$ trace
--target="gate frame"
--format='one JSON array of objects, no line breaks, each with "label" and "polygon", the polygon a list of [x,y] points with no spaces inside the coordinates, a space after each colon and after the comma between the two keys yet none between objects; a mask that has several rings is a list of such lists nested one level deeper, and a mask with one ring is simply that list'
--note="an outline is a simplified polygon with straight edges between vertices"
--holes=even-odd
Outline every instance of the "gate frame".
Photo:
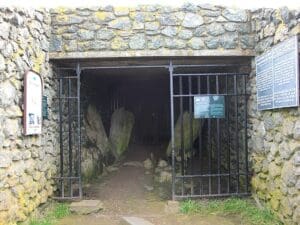
[{"label": "gate frame", "polygon": [[[80,94],[81,86],[81,82],[80,80],[82,72],[87,70],[108,69],[128,69],[151,68],[164,68],[169,72],[170,104],[170,117],[171,125],[170,123],[171,135],[172,163],[172,198],[173,200],[185,198],[200,197],[215,197],[213,196],[175,196],[175,182],[176,178],[175,163],[174,124],[174,102],[173,83],[174,71],[175,68],[182,68],[186,67],[190,68],[211,67],[228,67],[239,66],[237,67],[246,66],[242,64],[180,64],[174,65],[171,59],[168,64],[154,65],[145,65],[113,66],[81,66],[79,62],[77,62],[76,67],[56,67],[59,72],[59,76],[55,79],[59,80],[59,92],[58,96],[59,104],[59,115],[60,156],[60,176],[54,178],[59,181],[61,189],[58,196],[54,197],[55,199],[60,200],[71,200],[82,199],[83,196],[82,191],[81,166],[81,119],[80,106],[81,98]],[[77,101],[77,118],[78,128],[77,132],[78,144],[77,148],[78,156],[78,162],[74,161],[77,163],[78,176],[72,176],[72,166],[73,162],[72,151],[72,140],[69,139],[68,150],[69,148],[69,162],[71,165],[68,176],[64,176],[64,170],[63,172],[64,165],[63,161],[64,159],[63,132],[62,125],[63,127],[62,112],[62,99],[67,99],[69,100],[73,97],[61,97],[62,91],[62,80],[67,78],[68,80],[73,79],[77,79],[77,96],[75,97]],[[72,185],[72,180],[78,180],[78,185],[79,193],[77,196],[73,196]],[[64,182],[67,181],[70,183],[70,196],[65,196],[64,189]],[[61,71],[72,71],[76,73],[76,76],[72,76],[64,77]],[[69,128],[69,136],[71,135],[72,131],[71,132]],[[244,195],[241,193],[237,193],[237,195]],[[248,132],[245,132],[246,137]],[[248,159],[247,161],[247,168],[248,166]],[[243,194],[249,195],[250,193]]]}]

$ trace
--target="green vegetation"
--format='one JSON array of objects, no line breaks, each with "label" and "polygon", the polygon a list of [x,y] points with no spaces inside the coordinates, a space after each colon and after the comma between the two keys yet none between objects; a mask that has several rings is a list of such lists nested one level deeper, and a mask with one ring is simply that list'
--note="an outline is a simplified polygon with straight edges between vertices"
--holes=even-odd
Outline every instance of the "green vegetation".
[{"label": "green vegetation", "polygon": [[254,225],[278,225],[282,224],[272,212],[267,209],[260,209],[255,206],[254,202],[248,199],[228,198],[230,199],[222,200],[199,201],[195,201],[189,200],[185,201],[180,204],[180,209],[182,213],[187,214],[201,214],[205,215],[209,214],[226,215],[235,215],[240,216],[244,223]]},{"label": "green vegetation", "polygon": [[54,225],[56,221],[64,217],[65,217],[70,214],[69,205],[64,203],[58,203],[60,204],[55,204],[55,205],[51,211],[46,214],[45,215],[43,218],[34,218],[30,220],[29,225]]}]

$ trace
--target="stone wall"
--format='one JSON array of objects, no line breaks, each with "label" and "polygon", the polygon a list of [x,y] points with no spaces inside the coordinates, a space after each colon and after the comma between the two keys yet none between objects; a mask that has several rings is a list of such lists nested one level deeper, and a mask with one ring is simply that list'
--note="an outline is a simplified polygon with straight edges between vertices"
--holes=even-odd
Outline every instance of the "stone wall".
[{"label": "stone wall", "polygon": [[[223,50],[237,50],[238,54],[249,55],[254,46],[254,35],[251,34],[250,12],[246,10],[239,10],[227,9],[218,6],[202,5],[198,6],[188,4],[180,8],[174,8],[150,5],[133,8],[103,7],[98,8],[56,9],[52,11],[52,27],[51,50],[53,58],[61,56],[68,57],[86,57],[88,52],[96,52],[95,56],[107,57],[112,56],[146,56],[179,55],[186,56],[201,55],[201,50],[215,50],[221,54]],[[84,55],[78,54],[84,51]]]},{"label": "stone wall", "polygon": [[[46,202],[48,197],[53,194],[54,187],[52,178],[56,172],[56,158],[58,149],[57,124],[57,115],[53,112],[57,107],[54,105],[53,98],[56,94],[55,89],[56,84],[53,79],[53,75],[51,67],[48,62],[49,58],[49,48],[50,28],[51,20],[49,12],[44,10],[27,10],[11,8],[0,8],[0,225],[13,224],[17,221],[22,221],[40,204]],[[24,136],[22,125],[23,83],[24,74],[27,69],[32,69],[40,73],[44,81],[44,95],[48,96],[49,109],[49,119],[43,120],[43,128],[42,135]]]},{"label": "stone wall", "polygon": [[[299,108],[292,108],[261,111],[257,111],[256,106],[255,62],[253,60],[253,71],[250,77],[250,84],[248,87],[251,94],[249,101],[249,148],[252,152],[251,159],[253,167],[254,175],[252,179],[252,186],[255,197],[261,202],[265,203],[278,214],[281,219],[286,224],[299,224],[300,218],[300,118],[300,112]],[[258,55],[266,51],[272,46],[277,43],[284,40],[292,35],[299,34],[300,30],[300,11],[290,11],[286,8],[276,10],[270,9],[257,10],[253,12],[252,18],[253,30],[257,33],[256,38],[257,42],[256,47],[256,51]]]}]

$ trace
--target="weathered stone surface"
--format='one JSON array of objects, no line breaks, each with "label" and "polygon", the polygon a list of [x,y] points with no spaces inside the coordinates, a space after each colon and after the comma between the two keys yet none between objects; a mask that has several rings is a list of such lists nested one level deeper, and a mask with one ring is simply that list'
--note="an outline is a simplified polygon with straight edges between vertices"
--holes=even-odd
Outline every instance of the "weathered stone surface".
[{"label": "weathered stone surface", "polygon": [[147,159],[143,162],[145,170],[146,169],[147,170],[151,170],[153,168],[153,164],[151,159],[147,158],[149,159]]},{"label": "weathered stone surface", "polygon": [[15,87],[11,82],[7,81],[6,82],[0,83],[0,106],[5,107],[12,105],[13,105],[16,99],[17,91]]},{"label": "weathered stone surface", "polygon": [[130,37],[129,45],[130,49],[136,50],[139,49],[143,49],[146,47],[146,43],[145,36],[143,34],[139,34],[137,35],[136,35],[131,38]]},{"label": "weathered stone surface", "polygon": [[213,36],[217,36],[225,33],[225,29],[224,29],[222,24],[217,23],[213,23],[207,26],[207,30],[208,34],[212,35]]},{"label": "weathered stone surface", "polygon": [[0,152],[0,168],[6,168],[10,166],[12,162],[11,156],[10,156],[9,152]]},{"label": "weathered stone surface", "polygon": [[[180,148],[181,142],[180,134],[180,129],[181,119],[183,122],[184,137],[183,137],[185,145],[185,150],[187,150],[191,148],[189,139],[191,134],[190,133],[190,116],[191,116],[188,112],[184,112],[183,114],[179,116],[176,122],[174,131],[175,143],[174,142],[176,150],[177,149]],[[199,120],[193,118],[192,121],[192,130],[193,136],[192,140],[194,141],[197,137],[197,135],[199,131],[200,128],[201,130],[201,125]],[[171,153],[171,143],[169,143],[167,150],[167,155],[170,155]],[[185,155],[185,157],[188,157],[188,155]]]},{"label": "weathered stone surface", "polygon": [[87,109],[86,117],[84,120],[84,124],[88,140],[95,146],[99,149],[98,150],[103,154],[101,155],[106,155],[108,152],[109,148],[109,144],[106,132],[103,125],[101,117],[99,113],[94,105],[89,105]]},{"label": "weathered stone surface", "polygon": [[208,39],[204,39],[206,40],[204,41],[206,45],[208,48],[209,49],[217,49],[219,47],[220,43],[220,42],[219,38],[206,38]]},{"label": "weathered stone surface", "polygon": [[161,33],[166,36],[171,37],[175,36],[177,33],[177,28],[172,26],[167,26],[167,27],[163,29]]},{"label": "weathered stone surface", "polygon": [[122,30],[129,30],[131,28],[132,24],[129,18],[127,17],[122,17],[118,18],[110,22],[109,21],[108,27],[115,29]]},{"label": "weathered stone surface", "polygon": [[188,46],[192,48],[193,49],[204,49],[205,47],[204,40],[203,42],[202,38],[194,37],[188,42]]},{"label": "weathered stone surface", "polygon": [[174,39],[168,38],[167,37],[164,41],[164,46],[170,49],[182,49],[186,47],[186,41]]},{"label": "weathered stone surface", "polygon": [[79,32],[78,30],[78,34],[77,32],[79,38],[84,41],[89,40],[93,40],[95,36],[95,35],[93,31],[84,30],[80,30]]},{"label": "weathered stone surface", "polygon": [[0,34],[0,38],[1,37],[4,39],[8,39],[10,29],[10,25],[9,24],[5,22],[1,22],[0,25],[0,32],[1,30]]},{"label": "weathered stone surface", "polygon": [[247,22],[248,18],[247,11],[245,10],[225,9],[222,14],[224,17],[230,21],[235,22]]},{"label": "weathered stone surface", "polygon": [[158,37],[154,37],[148,40],[148,48],[151,49],[158,49],[163,46],[164,46],[164,39],[162,39],[159,35]]},{"label": "weathered stone surface", "polygon": [[193,37],[193,35],[192,31],[184,29],[185,30],[180,30],[178,34],[178,37],[182,39],[187,40]]},{"label": "weathered stone surface", "polygon": [[156,31],[159,29],[160,25],[158,22],[146,22],[145,25],[145,30]]},{"label": "weathered stone surface", "polygon": [[203,18],[200,15],[192,13],[187,13],[184,18],[183,23],[182,21],[182,26],[188,28],[194,28],[199,26],[203,24],[204,22]]},{"label": "weathered stone surface", "polygon": [[153,224],[146,220],[142,218],[136,217],[122,217],[122,223],[120,224],[127,225],[153,225]]},{"label": "weathered stone surface", "polygon": [[52,36],[50,43],[50,45],[49,50],[55,52],[63,51],[62,50],[62,38],[57,36]]},{"label": "weathered stone surface", "polygon": [[70,205],[70,211],[76,214],[83,215],[85,215],[98,212],[102,210],[103,210],[103,204],[101,201],[97,200],[83,200],[79,202],[72,202]]},{"label": "weathered stone surface", "polygon": [[112,147],[112,151],[114,155],[117,159],[127,150],[131,135],[132,129],[134,125],[134,117],[132,113],[128,111],[127,111],[123,108],[121,108],[116,110],[113,114],[111,118],[111,123],[109,139],[110,143]]}]

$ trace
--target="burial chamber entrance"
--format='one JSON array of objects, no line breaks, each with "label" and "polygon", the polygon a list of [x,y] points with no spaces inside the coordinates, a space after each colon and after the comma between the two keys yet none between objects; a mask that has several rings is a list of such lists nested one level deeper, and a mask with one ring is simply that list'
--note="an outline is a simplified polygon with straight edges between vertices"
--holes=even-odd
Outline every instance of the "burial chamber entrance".
[{"label": "burial chamber entrance", "polygon": [[[163,158],[172,166],[172,181],[170,185],[170,190],[173,199],[208,197],[240,196],[249,194],[250,173],[248,160],[247,125],[247,104],[248,98],[247,87],[248,77],[250,70],[250,57],[208,57],[158,58],[147,58],[64,60],[53,61],[57,69],[58,89],[58,100],[60,143],[60,174],[57,178],[58,184],[58,199],[71,199],[82,198],[82,162],[86,144],[92,140],[100,145],[101,158],[106,166],[118,160],[131,150],[130,146],[135,145],[152,146],[149,153],[154,159]],[[88,126],[100,129],[102,132],[87,132]]]}]

